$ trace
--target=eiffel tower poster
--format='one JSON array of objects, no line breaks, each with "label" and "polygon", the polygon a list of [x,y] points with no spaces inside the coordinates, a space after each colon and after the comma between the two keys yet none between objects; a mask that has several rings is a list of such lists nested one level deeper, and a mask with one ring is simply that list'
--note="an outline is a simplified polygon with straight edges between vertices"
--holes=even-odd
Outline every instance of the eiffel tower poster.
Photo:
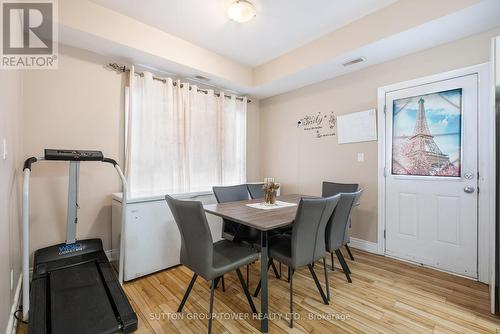
[{"label": "eiffel tower poster", "polygon": [[462,93],[461,89],[452,90],[394,100],[393,104],[392,175],[409,175],[455,177],[460,177]]}]

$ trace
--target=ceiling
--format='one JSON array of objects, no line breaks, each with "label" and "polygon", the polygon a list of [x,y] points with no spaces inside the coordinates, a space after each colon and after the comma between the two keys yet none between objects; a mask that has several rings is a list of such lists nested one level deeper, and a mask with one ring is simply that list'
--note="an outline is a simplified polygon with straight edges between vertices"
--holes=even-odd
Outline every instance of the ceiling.
[{"label": "ceiling", "polygon": [[[88,50],[128,66],[135,65],[138,69],[192,81],[198,74],[206,78],[202,83],[223,90],[262,99],[355,71],[495,28],[500,27],[500,0],[355,0],[254,0],[258,11],[256,19],[243,25],[232,22],[225,17],[225,9],[231,0],[72,0],[59,1],[59,40],[61,44]],[[344,62],[364,56],[365,61],[351,66],[343,66]],[[293,8],[279,9],[286,4],[294,4]],[[152,16],[151,20],[138,17]]]},{"label": "ceiling", "polygon": [[305,1],[289,0],[251,0],[257,10],[256,18],[244,24],[234,22],[227,18],[226,9],[233,0],[115,0],[90,0],[95,3],[113,10],[222,55],[230,58],[240,63],[254,67],[273,59],[375,11],[394,3],[397,0],[358,0],[354,1],[338,0],[309,0]]}]

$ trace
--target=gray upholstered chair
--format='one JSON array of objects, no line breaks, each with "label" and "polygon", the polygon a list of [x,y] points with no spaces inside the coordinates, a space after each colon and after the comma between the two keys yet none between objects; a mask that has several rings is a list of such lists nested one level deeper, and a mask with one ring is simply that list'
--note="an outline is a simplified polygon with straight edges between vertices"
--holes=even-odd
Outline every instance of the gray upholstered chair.
[{"label": "gray upholstered chair", "polygon": [[[264,183],[248,183],[247,186],[251,199],[258,199],[263,198],[265,197],[265,193],[263,189],[263,187]],[[272,236],[278,234],[290,232],[291,234],[291,226],[287,226],[285,227],[284,227],[269,231],[270,235]],[[280,262],[279,264],[279,274],[276,270],[275,264],[274,263],[271,259],[270,263],[277,278],[281,278],[281,269],[282,267]],[[261,245],[255,244],[259,247]],[[248,281],[247,279],[247,283],[248,285]]]},{"label": "gray upholstered chair", "polygon": [[263,188],[264,183],[251,183],[247,184],[248,191],[250,195],[251,199],[253,199],[264,198],[265,194]]},{"label": "gray upholstered chair", "polygon": [[[239,243],[243,243],[257,248],[260,244],[260,232],[256,229],[225,219],[223,219],[223,231],[222,236],[224,239]],[[215,186],[212,188],[216,199],[218,203],[248,200],[249,198],[249,192],[246,184],[240,184],[242,185],[226,186]],[[249,283],[249,268],[247,265],[246,272],[246,278],[247,286]],[[278,277],[279,274],[274,264],[272,264],[276,276]],[[222,277],[221,281],[223,290],[224,290],[224,278]]]},{"label": "gray upholstered chair", "polygon": [[[340,193],[350,193],[355,192],[359,189],[359,184],[348,184],[342,183],[328,182],[324,181],[322,184],[322,197],[334,196]],[[345,247],[351,260],[355,261],[353,255],[349,247],[350,237],[350,231],[348,230],[345,236]],[[351,227],[351,223],[349,220],[349,228]],[[355,205],[359,205],[359,203],[355,203]]]},{"label": "gray upholstered chair", "polygon": [[[294,271],[300,267],[307,266],[311,274],[324,303],[328,305],[330,297],[328,278],[328,270],[326,270],[326,253],[325,236],[326,226],[341,196],[339,195],[326,198],[303,198],[299,203],[296,215],[295,220],[292,226],[292,234],[282,234],[271,238],[269,244],[269,257],[283,263],[289,267],[290,301],[290,327],[293,327],[293,279]],[[316,275],[312,264],[319,259],[323,259],[326,290],[326,296],[323,290]],[[254,294],[256,297],[260,290],[260,282]]]},{"label": "gray upholstered chair", "polygon": [[351,283],[350,270],[340,250],[340,248],[346,244],[345,234],[348,233],[350,218],[353,206],[359,199],[363,190],[358,190],[360,191],[349,193],[342,193],[336,196],[340,196],[340,200],[337,205],[333,214],[328,222],[326,229],[326,249],[331,254],[332,264],[332,271],[334,268],[334,264],[333,253],[335,253],[342,267],[344,273],[349,283]]},{"label": "gray upholstered chair", "polygon": [[[222,235],[224,239],[232,241],[243,241],[251,244],[260,239],[260,235],[258,231],[259,230],[251,229],[245,226],[229,220],[223,219]],[[216,199],[218,203],[248,200],[249,196],[248,190],[245,184],[230,186],[217,186],[212,188]]]},{"label": "gray upholstered chair", "polygon": [[177,311],[181,312],[195,282],[199,275],[206,280],[211,282],[211,290],[210,297],[208,333],[211,333],[214,295],[214,291],[218,281],[223,275],[235,269],[242,287],[253,313],[257,313],[256,309],[239,268],[257,260],[258,258],[258,253],[250,247],[224,240],[213,243],[212,237],[203,207],[201,202],[178,200],[167,195],[165,199],[172,213],[181,235],[181,240],[180,263],[194,272],[193,276],[181,302]]}]

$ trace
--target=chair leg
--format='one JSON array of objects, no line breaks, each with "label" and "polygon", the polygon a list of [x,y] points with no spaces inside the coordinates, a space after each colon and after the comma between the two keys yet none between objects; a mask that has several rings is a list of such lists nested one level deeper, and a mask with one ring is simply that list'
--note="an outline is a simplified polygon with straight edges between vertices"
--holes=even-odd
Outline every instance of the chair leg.
[{"label": "chair leg", "polygon": [[345,247],[351,260],[353,261],[355,260],[349,246],[346,244]]},{"label": "chair leg", "polygon": [[225,292],[225,283],[224,276],[222,276],[221,279],[222,287],[222,291]]},{"label": "chair leg", "polygon": [[182,312],[182,310],[186,302],[194,284],[198,276],[196,273],[194,273],[189,285],[178,308],[177,312]]},{"label": "chair leg", "polygon": [[[259,282],[257,286],[253,296],[256,297],[257,297],[260,291],[261,287],[261,283],[262,283],[260,279]],[[269,261],[267,269],[267,272],[271,266],[272,261],[273,260]]]},{"label": "chair leg", "polygon": [[215,280],[212,280],[210,297],[210,301],[208,323],[208,334],[211,334],[212,332],[212,327],[213,309],[214,298],[215,284]]},{"label": "chair leg", "polygon": [[331,270],[333,271],[335,270],[334,265],[334,257],[333,252],[330,253],[331,257]]},{"label": "chair leg", "polygon": [[247,299],[253,313],[256,314],[257,312],[256,308],[254,304],[251,296],[248,290],[248,289],[247,285],[246,285],[241,272],[239,268],[235,270],[236,271],[242,287]]},{"label": "chair leg", "polygon": [[289,324],[290,328],[293,328],[293,320],[294,316],[293,311],[293,276],[294,270],[289,268],[289,274],[288,278],[290,285],[290,322]]},{"label": "chair leg", "polygon": [[344,263],[346,267],[348,273],[351,275],[351,271],[345,259],[345,258],[340,250],[339,251],[341,255],[342,259],[342,260]]},{"label": "chair leg", "polygon": [[219,281],[220,281],[220,277],[217,277],[215,280],[215,289],[219,288],[218,287]]},{"label": "chair leg", "polygon": [[326,264],[326,257],[323,258],[323,263],[325,279],[325,283],[327,296],[327,300],[330,301],[330,294],[329,283],[328,272]]},{"label": "chair leg", "polygon": [[279,273],[274,263],[273,259],[270,259],[271,267],[272,265],[273,271],[274,273],[276,278],[279,279],[280,277]]},{"label": "chair leg", "polygon": [[350,276],[350,271],[347,264],[344,259],[342,254],[340,250],[338,249],[339,250],[335,250],[335,252],[338,258],[348,282],[352,284],[352,280]]},{"label": "chair leg", "polygon": [[317,277],[311,264],[309,264],[308,267],[311,274],[317,287],[318,291],[319,291],[324,303],[324,304],[328,305],[329,303],[325,294],[321,286]]},{"label": "chair leg", "polygon": [[246,267],[246,284],[248,288],[249,286],[249,264],[247,264]]}]

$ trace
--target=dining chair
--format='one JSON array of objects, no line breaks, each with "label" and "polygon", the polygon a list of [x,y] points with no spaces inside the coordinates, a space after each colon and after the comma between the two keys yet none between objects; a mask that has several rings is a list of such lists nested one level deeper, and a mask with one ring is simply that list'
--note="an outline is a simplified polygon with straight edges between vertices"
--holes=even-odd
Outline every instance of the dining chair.
[{"label": "dining chair", "polygon": [[[324,303],[328,306],[330,298],[328,275],[328,270],[326,270],[326,253],[325,236],[326,226],[340,198],[340,195],[324,198],[302,198],[299,202],[295,219],[292,228],[292,234],[282,234],[271,238],[269,244],[269,257],[283,263],[289,267],[290,301],[290,327],[293,328],[293,276],[296,269],[305,266],[307,266]],[[325,280],[326,294],[323,290],[314,270],[312,264],[323,258]],[[261,283],[260,285],[260,281],[253,296],[259,295]]]},{"label": "dining chair", "polygon": [[[225,219],[223,219],[222,236],[223,238],[233,242],[246,244],[254,248],[258,248],[260,245],[260,231],[256,229]],[[215,186],[212,188],[216,199],[218,203],[222,203],[247,200],[249,199],[249,192],[246,184],[240,184],[242,185],[226,186]],[[249,284],[249,266],[246,267],[246,280],[248,286]],[[280,276],[273,262],[272,266],[276,277]],[[221,282],[224,284],[224,277],[222,277]],[[224,291],[224,285],[223,286]]]},{"label": "dining chair", "polygon": [[[243,241],[250,244],[259,239],[259,232],[256,230],[223,218],[222,235],[224,239],[232,241]],[[241,184],[242,185],[226,186],[216,186],[212,187],[216,199],[218,203],[248,200],[249,196],[247,185]]]},{"label": "dining chair", "polygon": [[265,194],[263,188],[264,183],[251,183],[247,184],[248,191],[250,195],[251,199],[253,199],[264,198]]},{"label": "dining chair", "polygon": [[[247,186],[251,199],[258,199],[263,198],[265,197],[265,193],[263,189],[263,187],[264,183],[248,183]],[[278,234],[287,233],[291,233],[291,226],[286,226],[281,228],[280,228],[270,231],[269,232],[271,236]],[[282,275],[282,265],[283,264],[279,263],[279,271],[278,275],[280,279]],[[275,270],[275,266],[274,262],[270,261],[271,265],[273,268],[273,270]]]},{"label": "dining chair", "polygon": [[[322,197],[326,197],[336,195],[340,193],[350,193],[355,192],[359,189],[359,184],[353,183],[352,184],[346,183],[339,183],[323,181],[322,186]],[[349,246],[350,238],[350,231],[348,230],[345,236],[345,244],[344,246],[348,253],[350,259],[354,261],[354,258]],[[349,229],[351,226],[351,221],[349,221]],[[359,203],[355,203],[355,205],[359,205]]]},{"label": "dining chair", "polygon": [[253,313],[257,313],[256,309],[239,268],[257,260],[259,255],[255,250],[247,246],[224,240],[213,243],[211,233],[202,204],[198,201],[188,201],[175,199],[167,194],[165,198],[180,232],[181,240],[180,263],[194,272],[191,280],[179,306],[177,312],[181,312],[187,300],[195,282],[198,276],[200,276],[211,283],[210,300],[208,318],[208,333],[210,334],[212,330],[212,321],[214,297],[214,291],[218,281],[225,274],[231,271],[235,270],[248,302]]},{"label": "dining chair", "polygon": [[[340,196],[340,199],[332,215],[327,224],[325,237],[326,241],[326,250],[331,254],[332,270],[334,270],[334,260],[333,253],[335,253],[341,265],[343,271],[349,283],[353,283],[350,276],[351,272],[340,250],[340,248],[346,244],[345,234],[348,233],[350,217],[354,204],[358,201],[362,194],[363,190],[358,190],[360,191],[349,193],[341,193],[335,196]],[[326,264],[324,263],[324,268],[326,271]]]}]

